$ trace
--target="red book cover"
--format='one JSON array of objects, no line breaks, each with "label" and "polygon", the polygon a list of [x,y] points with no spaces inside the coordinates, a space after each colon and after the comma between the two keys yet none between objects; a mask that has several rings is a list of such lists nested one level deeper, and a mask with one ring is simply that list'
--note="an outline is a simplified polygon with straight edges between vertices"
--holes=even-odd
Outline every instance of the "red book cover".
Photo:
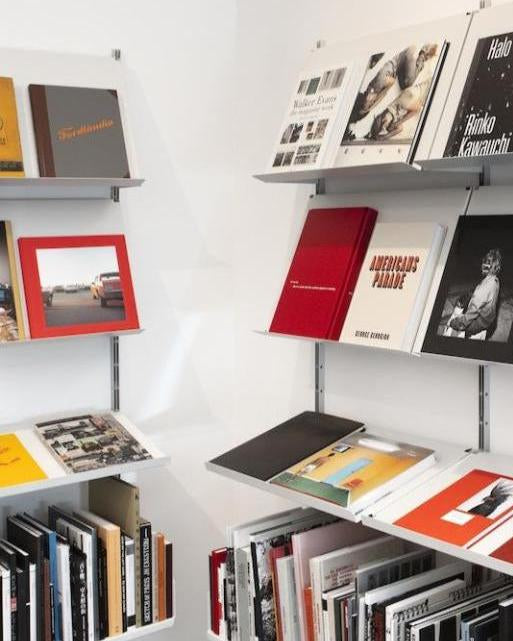
[{"label": "red book cover", "polygon": [[309,210],[270,328],[271,332],[281,333],[314,338],[338,340],[365,255],[377,215],[376,211],[369,208],[357,207],[353,208],[330,208]]},{"label": "red book cover", "polygon": [[395,522],[395,524],[428,536],[484,554],[505,560],[511,560],[512,545],[510,541],[513,536],[513,478],[500,475],[482,470],[473,470]]},{"label": "red book cover", "polygon": [[303,593],[305,613],[306,633],[306,641],[315,641],[314,625],[313,612],[313,598],[312,587],[310,586],[305,588]]},{"label": "red book cover", "polygon": [[275,615],[276,627],[276,637],[277,641],[282,641],[283,637],[281,618],[280,598],[276,573],[276,563],[277,559],[290,555],[292,551],[292,546],[290,542],[285,544],[271,549],[269,553],[269,558],[271,569]]},{"label": "red book cover", "polygon": [[222,614],[222,605],[219,601],[219,581],[218,570],[222,563],[226,562],[227,552],[227,548],[221,548],[212,552],[210,556],[210,568],[211,590],[211,626],[212,632],[218,635],[220,634],[220,622]]}]

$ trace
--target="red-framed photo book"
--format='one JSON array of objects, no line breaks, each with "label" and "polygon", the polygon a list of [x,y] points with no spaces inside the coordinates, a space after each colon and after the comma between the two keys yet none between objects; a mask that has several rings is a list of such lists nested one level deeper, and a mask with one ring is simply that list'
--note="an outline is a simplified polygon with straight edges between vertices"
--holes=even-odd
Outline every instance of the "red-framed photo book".
[{"label": "red-framed photo book", "polygon": [[30,332],[32,338],[48,338],[69,335],[86,334],[139,329],[139,324],[125,239],[123,235],[97,235],[89,236],[36,237],[19,238],[18,243]]}]

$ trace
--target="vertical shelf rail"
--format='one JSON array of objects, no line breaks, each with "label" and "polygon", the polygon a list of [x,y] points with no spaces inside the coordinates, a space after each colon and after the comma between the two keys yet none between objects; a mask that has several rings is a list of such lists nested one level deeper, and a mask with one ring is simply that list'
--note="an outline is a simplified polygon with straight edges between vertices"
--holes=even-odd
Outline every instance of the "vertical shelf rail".
[{"label": "vertical shelf rail", "polygon": [[[111,200],[115,203],[120,203],[120,189],[116,186],[111,186]],[[121,49],[117,48],[113,48],[111,51],[112,58],[116,61],[121,61]]]},{"label": "vertical shelf rail", "polygon": [[482,451],[490,451],[490,369],[490,365],[480,365],[478,374],[479,376],[479,449]]},{"label": "vertical shelf rail", "polygon": [[120,378],[119,355],[119,336],[111,336],[110,339],[111,365],[111,409],[114,411],[119,411],[120,407]]},{"label": "vertical shelf rail", "polygon": [[325,408],[325,344],[316,341],[315,346],[315,412],[324,412]]}]

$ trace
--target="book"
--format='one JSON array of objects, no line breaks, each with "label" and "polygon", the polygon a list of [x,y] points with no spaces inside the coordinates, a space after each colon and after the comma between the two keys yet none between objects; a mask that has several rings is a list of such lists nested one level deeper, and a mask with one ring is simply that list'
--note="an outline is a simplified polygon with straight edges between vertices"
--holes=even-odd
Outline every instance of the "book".
[{"label": "book", "polygon": [[96,541],[97,547],[97,591],[98,597],[97,601],[98,617],[98,638],[101,639],[108,637],[108,596],[107,573],[107,556],[105,546],[98,536]]},{"label": "book", "polygon": [[130,174],[125,144],[117,91],[112,89],[31,84],[29,90],[40,177],[60,177],[129,178]]},{"label": "book", "polygon": [[342,438],[299,462],[271,479],[271,483],[299,492],[313,496],[346,508],[355,515],[382,497],[431,466],[435,463],[434,451],[426,448],[376,437],[370,432],[362,432]]},{"label": "book", "polygon": [[287,109],[272,156],[269,171],[274,172],[286,170],[311,169],[321,167],[328,153],[328,147],[333,146],[333,139],[340,135],[340,123],[341,109],[351,69],[351,64],[337,56],[321,50],[314,50],[307,64],[300,74]]},{"label": "book", "polygon": [[120,575],[121,597],[121,611],[122,631],[126,633],[128,624],[127,609],[127,595],[126,572],[126,550],[125,537],[123,533],[120,533]]},{"label": "book", "polygon": [[[166,600],[165,604],[166,608],[166,618],[172,618],[174,615],[174,594],[173,571],[173,543],[165,539],[165,556],[166,560],[165,564],[166,572],[166,585],[165,594]],[[235,611],[237,611],[236,604],[235,602]],[[234,574],[234,580],[235,578],[235,572]]]},{"label": "book", "polygon": [[[382,537],[354,545],[350,545],[310,558],[310,571],[312,592],[315,636],[316,641],[323,641],[327,633],[325,621],[323,602],[323,593],[354,582],[356,569],[360,563],[388,555],[393,556],[399,554],[404,551],[404,544],[401,540],[390,537]],[[355,590],[353,585],[351,592]]]},{"label": "book", "polygon": [[6,567],[9,570],[10,582],[9,588],[10,592],[10,633],[11,641],[21,641],[19,637],[17,607],[17,575],[16,570],[17,564],[15,551],[0,540],[0,563]]},{"label": "book", "polygon": [[503,31],[479,38],[475,44],[473,56],[460,97],[453,123],[445,146],[444,157],[468,157],[491,156],[508,153],[513,149],[510,112],[513,93],[511,86],[513,53],[512,49],[513,33]]},{"label": "book", "polygon": [[299,623],[298,605],[294,575],[294,560],[292,556],[288,556],[277,559],[276,564],[276,574],[279,594],[280,614],[279,620],[281,628],[281,637],[283,641],[296,641],[301,638]]},{"label": "book", "polygon": [[125,542],[126,568],[126,576],[127,624],[127,630],[136,626],[136,617],[135,594],[136,590],[135,569],[135,542],[133,538],[124,534]]},{"label": "book", "polygon": [[513,215],[479,215],[459,217],[457,225],[431,314],[422,346],[424,352],[488,361],[513,363],[513,272],[508,268],[513,255]]},{"label": "book", "polygon": [[136,462],[151,459],[152,455],[131,433],[127,423],[119,414],[106,413],[93,415],[91,414],[55,419],[36,424],[35,428],[37,434],[43,443],[63,467],[67,473],[76,473],[88,471],[110,466]]},{"label": "book", "polygon": [[17,628],[19,641],[30,641],[30,613],[31,609],[30,596],[30,562],[29,555],[26,551],[6,540],[2,540],[2,545],[14,551],[16,558],[16,577],[17,593],[16,597],[17,609]]},{"label": "book", "polygon": [[1,598],[1,605],[2,641],[12,641],[11,630],[12,632],[11,623],[11,585],[10,572],[7,566],[0,562],[0,576]]},{"label": "book", "polygon": [[513,599],[510,598],[500,602],[498,611],[499,615],[499,641],[513,641]]},{"label": "book", "polygon": [[0,177],[21,177],[25,176],[24,169],[22,149],[20,139],[19,127],[15,92],[13,79],[9,77],[0,77],[0,103],[2,106],[0,110]]},{"label": "book", "polygon": [[446,228],[438,224],[426,223],[376,223],[340,337],[340,342],[410,352],[412,350],[444,239]]},{"label": "book", "polygon": [[221,589],[219,585],[219,576],[218,572],[220,565],[226,561],[227,548],[222,548],[212,551],[209,557],[209,563],[211,583],[211,589],[210,593],[211,603],[211,629],[214,634],[220,635],[221,629],[222,607],[219,597]]},{"label": "book", "polygon": [[140,565],[140,571],[141,615],[141,625],[150,625],[153,621],[153,592],[152,561],[152,529],[151,522],[141,518],[139,531],[140,541],[140,557],[138,561]]},{"label": "book", "polygon": [[57,538],[57,562],[58,584],[57,603],[58,603],[62,635],[62,641],[73,641],[73,630],[71,614],[71,586],[70,563],[70,546],[67,540],[60,535]]},{"label": "book", "polygon": [[107,477],[109,478],[97,479],[89,482],[89,510],[118,525],[133,541],[135,594],[134,599],[136,622],[128,625],[140,625],[141,617],[140,566],[139,562],[140,554],[140,538],[139,534],[140,520],[140,500],[138,487],[119,478]]},{"label": "book", "polygon": [[[8,342],[26,339],[24,312],[22,304],[16,259],[16,252],[11,222],[3,219],[0,223],[0,268],[1,272],[0,295],[0,342]],[[0,77],[0,96],[2,91]],[[0,157],[1,155],[1,142],[0,144]],[[2,135],[0,130],[0,141]]]},{"label": "book", "polygon": [[312,338],[338,340],[347,312],[377,215],[375,210],[365,207],[312,209],[308,212],[270,327],[271,332]]},{"label": "book", "polygon": [[294,566],[295,587],[297,595],[297,608],[302,641],[306,641],[306,613],[304,609],[304,590],[311,586],[310,559],[316,556],[338,549],[342,545],[349,545],[363,543],[378,537],[379,533],[356,523],[345,521],[337,521],[323,527],[292,535],[293,560]]},{"label": "book", "polygon": [[[59,534],[67,539],[71,546],[75,546],[79,551],[83,552],[86,565],[86,599],[87,605],[86,609],[88,641],[95,641],[99,636],[100,625],[99,620],[98,577],[98,558],[98,537],[95,527],[78,518],[74,515],[52,504],[48,509],[48,518],[49,526]],[[75,554],[75,557],[79,556],[83,556]]]},{"label": "book", "polygon": [[46,474],[15,433],[0,434],[0,460],[1,464],[0,481],[0,487],[7,487],[23,483],[39,481],[48,478]]},{"label": "book", "polygon": [[73,514],[82,521],[94,527],[97,533],[97,538],[101,540],[105,548],[106,553],[107,573],[108,611],[108,636],[115,636],[123,632],[122,609],[121,570],[121,540],[120,527],[91,512],[84,510],[79,510]]},{"label": "book", "polygon": [[266,481],[303,458],[330,444],[340,438],[362,427],[362,423],[317,412],[308,411],[301,413],[271,429],[221,455],[210,461],[209,466],[215,469],[219,468],[261,480]]},{"label": "book", "polygon": [[35,577],[34,575],[36,594],[36,635],[37,641],[44,641],[44,610],[43,605],[45,598],[44,594],[43,575],[44,551],[44,537],[43,533],[35,529],[15,516],[8,516],[6,522],[7,540],[28,552],[30,561],[35,567]]},{"label": "book", "polygon": [[75,545],[72,545],[70,549],[70,571],[72,579],[71,597],[73,637],[73,641],[87,641],[90,637],[88,626],[88,601],[87,594],[88,590],[87,571],[87,563],[86,554]]},{"label": "book", "polygon": [[281,608],[280,597],[277,573],[277,561],[281,558],[292,555],[292,546],[290,540],[283,545],[271,548],[269,552],[269,560],[272,582],[272,588],[274,599],[274,604],[276,635],[276,641],[283,641],[283,626],[281,620]]}]

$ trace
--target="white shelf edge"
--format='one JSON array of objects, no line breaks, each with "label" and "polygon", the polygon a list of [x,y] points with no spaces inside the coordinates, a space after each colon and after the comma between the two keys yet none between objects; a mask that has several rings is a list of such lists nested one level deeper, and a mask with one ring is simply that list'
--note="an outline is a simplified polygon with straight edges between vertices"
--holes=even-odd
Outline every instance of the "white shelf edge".
[{"label": "white shelf edge", "polygon": [[14,341],[6,341],[0,342],[0,349],[4,347],[29,344],[34,343],[42,343],[50,341],[56,341],[74,339],[85,339],[100,336],[108,336],[106,337],[117,336],[136,335],[143,332],[144,328],[103,332],[96,332],[81,334],[75,334],[50,337],[39,337],[35,338],[29,337]]},{"label": "white shelf edge", "polygon": [[120,641],[129,641],[167,629],[172,628],[175,622],[175,617],[174,617],[161,621],[132,629],[119,635],[106,637],[104,641],[110,641],[110,639],[117,639]]},{"label": "white shelf edge", "polygon": [[212,641],[224,641],[224,637],[221,637],[221,636],[214,633],[210,630],[207,629],[206,635],[208,639],[209,639]]},{"label": "white shelf edge", "polygon": [[53,489],[64,486],[77,484],[100,478],[142,471],[161,467],[169,463],[171,459],[169,456],[162,455],[147,460],[105,467],[94,470],[72,474],[66,474],[62,476],[54,478],[48,478],[43,480],[2,487],[0,489],[0,500],[19,495]]},{"label": "white shelf edge", "polygon": [[5,178],[0,178],[0,200],[27,200],[40,199],[44,200],[63,199],[110,199],[112,195],[112,188],[123,189],[138,187],[144,183],[144,179],[140,178],[49,178],[45,177]]}]

